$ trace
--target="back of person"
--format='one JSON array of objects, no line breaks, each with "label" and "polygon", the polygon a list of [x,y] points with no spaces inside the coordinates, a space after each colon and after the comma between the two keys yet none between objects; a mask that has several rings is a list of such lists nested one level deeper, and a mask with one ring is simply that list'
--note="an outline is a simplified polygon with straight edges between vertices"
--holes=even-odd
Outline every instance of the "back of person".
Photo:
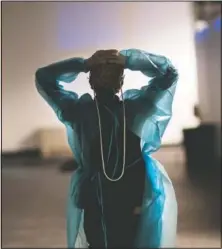
[{"label": "back of person", "polygon": [[[95,138],[90,146],[91,161],[91,165],[89,177],[82,188],[83,190],[81,199],[84,199],[83,207],[84,211],[84,227],[90,247],[105,247],[105,238],[108,247],[120,247],[118,246],[133,248],[139,219],[139,215],[136,211],[142,206],[143,194],[144,191],[145,167],[140,148],[140,138],[127,129],[126,132],[126,168],[124,176],[118,182],[111,182],[105,177],[102,168],[102,164],[100,146],[100,140],[99,135]],[[123,165],[123,120],[121,111],[122,103],[116,98],[111,101],[108,96],[104,101],[99,98],[101,121],[103,132],[103,137],[104,159],[106,163],[106,172],[109,177],[113,178],[117,178],[121,173]]]},{"label": "back of person", "polygon": [[[175,245],[177,208],[175,194],[170,180],[166,177],[166,173],[161,169],[159,163],[150,157],[150,153],[158,149],[161,143],[161,139],[172,114],[172,103],[178,76],[177,71],[166,57],[157,55],[136,49],[120,50],[103,50],[95,52],[89,59],[79,58],[73,58],[38,69],[36,73],[36,86],[39,92],[54,110],[58,117],[65,125],[67,129],[69,144],[79,164],[78,173],[74,174],[71,180],[67,217],[67,232],[68,248],[84,246],[107,248],[111,247],[148,248],[171,247]],[[89,83],[95,94],[94,99],[90,98],[87,105],[88,109],[83,108],[86,98],[79,98],[77,94],[66,90],[58,83],[62,81],[68,83],[75,80],[80,72],[90,73]],[[139,71],[150,78],[148,85],[139,90],[131,89],[123,94],[122,88],[125,68],[134,71]],[[114,97],[117,92],[121,92],[123,104]],[[82,121],[84,115],[89,115],[84,129]],[[137,209],[142,205],[141,217],[137,215]],[[75,203],[75,196],[79,196],[79,202]],[[95,118],[92,110],[96,110],[97,114]],[[146,161],[146,174],[143,159]],[[140,150],[140,138],[142,142]],[[80,137],[80,144],[77,138]],[[108,91],[108,95],[103,94]]]}]

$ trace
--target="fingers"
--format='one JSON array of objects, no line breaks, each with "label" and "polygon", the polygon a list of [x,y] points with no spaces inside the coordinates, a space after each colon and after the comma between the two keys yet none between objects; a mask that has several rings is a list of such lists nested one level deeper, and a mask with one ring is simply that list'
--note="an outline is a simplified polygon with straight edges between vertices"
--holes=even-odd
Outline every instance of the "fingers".
[{"label": "fingers", "polygon": [[96,65],[108,63],[112,63],[124,66],[125,62],[125,57],[120,54],[118,50],[114,49],[109,49],[111,50],[100,50],[95,53],[94,54],[91,58],[91,59],[90,67],[96,66]]},{"label": "fingers", "polygon": [[124,61],[119,58],[108,58],[106,61],[106,63],[112,63],[117,64],[124,65]]},{"label": "fingers", "polygon": [[105,50],[104,53],[106,53],[108,55],[118,55],[119,53],[119,51],[114,49],[110,49],[112,50]]},{"label": "fingers", "polygon": [[109,49],[111,50],[100,50],[98,51],[93,55],[98,56],[105,56],[118,55],[119,54],[118,50],[114,49]]},{"label": "fingers", "polygon": [[100,50],[96,52],[101,53],[106,53],[110,54],[114,53],[118,53],[118,50],[114,49],[110,49],[106,50]]},{"label": "fingers", "polygon": [[96,64],[111,63],[122,65],[126,64],[125,63],[125,59],[124,61],[122,58],[115,56],[108,56],[110,57],[105,57],[99,58],[97,59]]}]

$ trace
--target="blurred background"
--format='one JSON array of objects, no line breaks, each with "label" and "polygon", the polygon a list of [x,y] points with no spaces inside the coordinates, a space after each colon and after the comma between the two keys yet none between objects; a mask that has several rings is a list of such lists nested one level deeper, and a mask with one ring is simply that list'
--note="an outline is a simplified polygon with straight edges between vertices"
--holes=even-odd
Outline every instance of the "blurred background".
[{"label": "blurred background", "polygon": [[[179,80],[173,108],[174,115],[165,133],[161,149],[154,155],[165,167],[174,184],[179,206],[177,247],[221,247],[220,219],[221,195],[221,154],[220,150],[221,136],[221,2],[213,2],[85,2],[2,2],[2,9],[2,248],[23,247],[66,247],[66,225],[65,218],[67,190],[71,174],[75,169],[75,162],[68,146],[64,127],[57,119],[54,113],[38,94],[35,88],[34,74],[37,69],[47,64],[68,58],[80,56],[88,58],[97,50],[112,48],[118,49],[137,48],[169,57],[179,72]],[[142,74],[126,71],[124,90],[131,88],[139,88],[148,82]],[[75,91],[80,95],[91,91],[87,81],[88,74],[81,74],[73,84],[63,84],[67,89]]]}]

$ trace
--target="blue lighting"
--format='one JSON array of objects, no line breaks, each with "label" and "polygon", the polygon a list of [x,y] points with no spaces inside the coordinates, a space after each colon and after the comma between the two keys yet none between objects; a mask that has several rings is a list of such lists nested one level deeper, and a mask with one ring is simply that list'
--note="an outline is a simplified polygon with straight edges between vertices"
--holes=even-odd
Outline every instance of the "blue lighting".
[{"label": "blue lighting", "polygon": [[[58,12],[58,45],[59,49],[68,50],[77,50],[82,51],[93,48],[94,49],[99,49],[109,47],[113,44],[114,47],[119,44],[123,40],[124,36],[124,31],[122,27],[123,26],[121,22],[124,19],[117,13],[120,13],[118,4],[100,3],[93,2],[89,3],[72,2],[62,5]],[[116,15],[114,18],[113,14],[116,10]],[[112,11],[109,9],[112,8]]]},{"label": "blue lighting", "polygon": [[216,18],[212,23],[211,26],[208,27],[203,29],[203,30],[199,31],[198,30],[195,34],[195,39],[198,43],[199,42],[206,40],[209,36],[210,35],[210,31],[222,32],[221,31],[221,17]]},{"label": "blue lighting", "polygon": [[219,17],[215,19],[213,23],[213,26],[214,30],[220,32],[221,30],[221,17]]},{"label": "blue lighting", "polygon": [[200,42],[207,39],[210,31],[209,28],[206,28],[203,30],[195,33],[195,40],[198,42]]}]

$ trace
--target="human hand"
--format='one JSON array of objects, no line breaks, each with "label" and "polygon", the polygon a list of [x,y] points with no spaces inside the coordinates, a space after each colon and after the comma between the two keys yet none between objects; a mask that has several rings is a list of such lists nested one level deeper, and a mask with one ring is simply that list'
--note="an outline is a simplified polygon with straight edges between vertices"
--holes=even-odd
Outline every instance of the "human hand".
[{"label": "human hand", "polygon": [[87,67],[89,70],[95,66],[101,64],[111,63],[120,65],[124,67],[125,63],[125,57],[118,52],[120,51],[116,50],[112,49],[113,50],[101,50],[97,51],[87,60],[86,61]]}]

